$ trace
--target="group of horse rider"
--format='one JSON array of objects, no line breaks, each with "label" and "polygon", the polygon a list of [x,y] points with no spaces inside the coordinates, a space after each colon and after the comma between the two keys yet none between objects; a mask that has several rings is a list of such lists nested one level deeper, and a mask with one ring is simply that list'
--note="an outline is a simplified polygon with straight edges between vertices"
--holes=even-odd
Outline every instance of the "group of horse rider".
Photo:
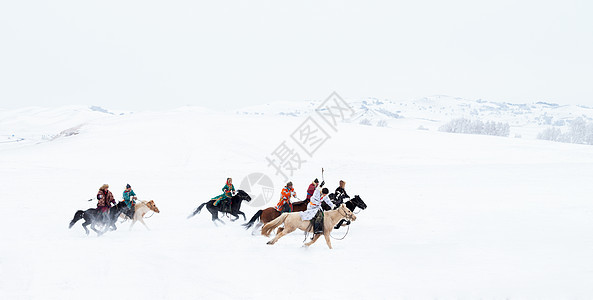
[{"label": "group of horse rider", "polygon": [[[322,233],[323,214],[322,203],[326,203],[331,209],[333,209],[343,203],[345,198],[350,198],[346,192],[345,187],[345,182],[341,179],[334,193],[331,197],[328,188],[324,188],[325,181],[320,182],[317,178],[308,186],[305,201],[309,201],[306,211],[300,212],[302,221],[312,220],[315,233]],[[222,205],[222,211],[230,211],[231,207],[231,199],[236,194],[236,190],[232,182],[232,178],[227,178],[226,183],[222,189],[223,193],[211,199],[214,200],[214,206]],[[294,211],[291,199],[297,197],[292,182],[288,182],[281,191],[281,196],[279,202],[274,208],[281,213]],[[97,194],[97,209],[105,215],[109,210],[112,204],[116,204],[115,199],[107,184],[102,185]],[[135,208],[137,197],[129,184],[127,184],[122,196],[127,208],[122,212],[131,219],[134,217]]]},{"label": "group of horse rider", "polygon": [[[339,185],[332,197],[327,188],[323,188],[324,182],[319,183],[318,179],[315,179],[309,186],[307,190],[307,195],[305,199],[310,201],[309,203],[313,202],[312,206],[318,206],[328,198],[332,201],[326,200],[328,205],[333,208],[343,203],[344,199],[350,198],[345,190],[345,182],[340,179]],[[288,182],[281,192],[281,199],[275,207],[278,212],[292,212],[292,204],[291,197],[296,199],[296,193],[294,190],[292,182]]]},{"label": "group of horse rider", "polygon": [[[344,200],[349,197],[345,190],[345,182],[341,179],[335,191],[333,199],[330,199],[329,189],[323,188],[325,181],[320,182],[317,178],[308,186],[306,200],[310,201],[307,205],[307,210],[301,213],[302,220],[313,220],[315,233],[320,233],[322,230],[323,215],[322,204],[324,202],[332,209],[340,205]],[[222,205],[222,211],[230,211],[231,202],[231,198],[235,195],[236,191],[231,178],[227,178],[226,183],[222,189],[223,193],[211,199],[214,200],[214,206]],[[293,208],[291,198],[297,198],[292,182],[288,182],[281,190],[281,196],[279,201],[275,208],[278,212],[292,212]]]},{"label": "group of horse rider", "polygon": [[[115,199],[111,191],[109,191],[109,184],[103,184],[100,188],[97,194],[97,198],[98,202],[97,205],[97,209],[105,215],[109,210],[112,204],[116,204]],[[131,187],[128,183],[123,193],[123,200],[126,205],[126,209],[122,212],[131,219],[133,218],[135,210],[135,206],[137,198],[136,194]]]},{"label": "group of horse rider", "polygon": [[[333,199],[332,200],[328,189],[323,187],[326,181],[321,182],[316,178],[309,186],[307,190],[307,195],[304,201],[309,201],[306,211],[300,212],[301,218],[304,221],[311,220],[313,224],[314,234],[323,233],[323,214],[322,203],[326,203],[331,209],[333,209],[343,203],[344,199],[349,198],[345,190],[345,181],[340,180],[338,188],[336,188]],[[292,204],[291,197],[296,198],[296,193],[294,190],[292,182],[288,182],[281,192],[281,199],[275,207],[276,210],[282,213],[287,212],[292,212],[293,208]]]}]

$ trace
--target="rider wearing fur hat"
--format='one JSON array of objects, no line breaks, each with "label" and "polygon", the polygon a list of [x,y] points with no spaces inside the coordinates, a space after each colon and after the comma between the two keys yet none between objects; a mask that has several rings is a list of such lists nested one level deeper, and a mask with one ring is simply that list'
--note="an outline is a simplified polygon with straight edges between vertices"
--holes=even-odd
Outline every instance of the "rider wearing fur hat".
[{"label": "rider wearing fur hat", "polygon": [[341,180],[340,179],[339,186],[335,191],[335,202],[336,206],[338,206],[343,203],[344,199],[349,198],[351,197],[346,193],[345,188],[345,181]]},{"label": "rider wearing fur hat", "polygon": [[97,207],[102,213],[106,213],[109,209],[111,205],[116,203],[114,199],[113,194],[108,190],[109,186],[108,184],[103,184],[100,188],[97,195],[97,201],[98,199]]}]

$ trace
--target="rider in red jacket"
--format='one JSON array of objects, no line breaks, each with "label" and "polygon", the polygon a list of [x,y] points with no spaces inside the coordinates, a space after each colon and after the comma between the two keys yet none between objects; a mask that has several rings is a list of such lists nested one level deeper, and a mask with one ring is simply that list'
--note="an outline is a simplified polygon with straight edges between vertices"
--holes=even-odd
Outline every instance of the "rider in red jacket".
[{"label": "rider in red jacket", "polygon": [[105,185],[102,185],[98,192],[97,197],[98,200],[97,207],[100,211],[104,213],[108,211],[111,206],[111,204],[116,204],[113,194],[108,190],[109,186],[108,184],[103,184]]},{"label": "rider in red jacket", "polygon": [[313,195],[313,194],[319,183],[318,179],[316,178],[309,186],[307,190],[307,193],[306,200],[310,200],[310,199]]}]

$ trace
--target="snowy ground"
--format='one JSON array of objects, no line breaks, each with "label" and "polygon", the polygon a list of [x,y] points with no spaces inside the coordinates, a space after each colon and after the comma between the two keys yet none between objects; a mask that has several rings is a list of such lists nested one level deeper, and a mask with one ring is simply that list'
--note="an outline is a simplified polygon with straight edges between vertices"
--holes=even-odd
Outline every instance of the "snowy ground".
[{"label": "snowy ground", "polygon": [[[369,208],[361,212],[344,241],[333,240],[333,251],[321,240],[308,249],[301,248],[304,235],[295,232],[272,246],[266,245],[267,238],[249,234],[236,222],[215,228],[206,210],[188,221],[185,217],[201,203],[218,194],[227,177],[233,177],[236,184],[251,172],[273,173],[264,159],[304,120],[300,118],[228,115],[188,108],[168,112],[85,118],[80,134],[35,144],[0,144],[0,299],[186,299],[190,298],[295,299],[347,298],[378,299],[589,299],[593,297],[593,184],[593,147],[509,138],[447,134],[439,132],[342,124],[331,140],[316,153],[292,179],[300,198],[304,195],[308,184],[324,166],[329,187],[334,189],[340,179],[346,180],[349,194],[362,196]],[[108,183],[117,198],[129,182],[141,199],[154,199],[161,212],[148,220],[151,232],[139,225],[129,232],[127,224],[101,237],[85,235],[80,222],[71,229],[66,228],[76,210],[94,207],[97,202],[88,202],[102,183]],[[12,126],[49,126],[55,123],[37,124],[34,118]],[[242,210],[250,217],[260,208],[244,205]],[[283,183],[275,176],[277,189]]]}]

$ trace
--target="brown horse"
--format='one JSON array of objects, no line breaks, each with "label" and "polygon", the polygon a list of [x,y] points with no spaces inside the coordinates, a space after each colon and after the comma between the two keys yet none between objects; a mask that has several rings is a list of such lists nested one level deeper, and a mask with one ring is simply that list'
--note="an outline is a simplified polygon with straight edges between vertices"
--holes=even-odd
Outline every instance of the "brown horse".
[{"label": "brown horse", "polygon": [[[279,233],[271,240],[267,244],[273,245],[283,236],[292,232],[298,229],[308,232],[312,232],[313,229],[310,221],[303,221],[301,218],[300,213],[296,212],[292,213],[284,213],[278,218],[264,225],[262,229],[262,235],[269,237],[272,231],[283,223],[286,229]],[[330,234],[334,226],[343,219],[350,221],[355,221],[356,217],[346,206],[344,203],[335,210],[324,212],[324,227],[323,234],[329,248],[332,249],[330,238]],[[322,234],[314,234],[313,239],[304,245],[307,247],[315,243]]]},{"label": "brown horse", "polygon": [[[258,232],[260,227],[269,222],[275,219],[282,214],[274,208],[276,207],[269,207],[259,211],[251,218],[249,222],[243,225],[247,229],[254,225],[254,224],[259,218],[259,221],[253,229],[253,233]],[[293,203],[293,212],[298,212],[307,210],[307,205],[310,201],[309,199]]]}]

